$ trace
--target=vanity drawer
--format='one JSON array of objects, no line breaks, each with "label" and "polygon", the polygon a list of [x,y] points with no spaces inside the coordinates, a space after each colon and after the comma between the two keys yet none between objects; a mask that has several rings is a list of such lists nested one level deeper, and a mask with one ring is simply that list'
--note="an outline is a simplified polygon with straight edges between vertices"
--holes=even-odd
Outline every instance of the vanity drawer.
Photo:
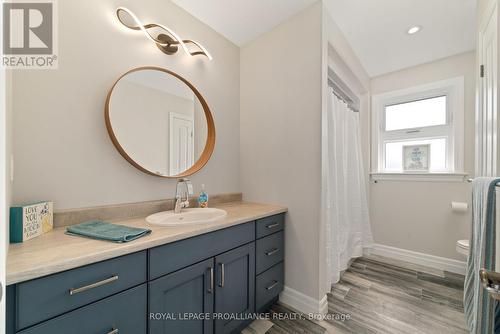
[{"label": "vanity drawer", "polygon": [[146,282],[146,251],[140,252],[116,258],[78,268],[25,282],[16,285],[16,328],[19,330],[93,302],[142,283]]},{"label": "vanity drawer", "polygon": [[220,254],[255,240],[254,234],[255,228],[255,222],[249,222],[187,239],[154,248],[149,251],[149,279],[152,280],[175,271],[186,267],[190,265]]},{"label": "vanity drawer", "polygon": [[282,231],[277,233],[276,233],[257,240],[256,245],[256,269],[257,275],[264,271],[268,269],[279,262],[283,261],[284,255],[284,232]]},{"label": "vanity drawer", "polygon": [[53,334],[57,333],[72,334],[92,334],[96,333],[103,334],[146,334],[147,306],[147,289],[146,284],[139,286],[66,314],[30,328],[18,333],[21,334]]},{"label": "vanity drawer", "polygon": [[256,309],[259,313],[265,305],[279,295],[279,293],[283,290],[284,282],[284,268],[283,261],[268,270],[257,276],[256,283]]},{"label": "vanity drawer", "polygon": [[256,238],[261,238],[267,235],[280,231],[284,229],[284,214],[275,215],[257,220],[256,225]]}]

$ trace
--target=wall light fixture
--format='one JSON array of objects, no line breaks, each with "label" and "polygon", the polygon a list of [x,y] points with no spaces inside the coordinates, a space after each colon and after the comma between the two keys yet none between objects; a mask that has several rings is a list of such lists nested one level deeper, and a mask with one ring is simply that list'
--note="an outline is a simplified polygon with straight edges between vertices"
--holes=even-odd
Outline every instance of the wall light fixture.
[{"label": "wall light fixture", "polygon": [[[171,55],[175,54],[179,50],[179,46],[183,49],[185,53],[191,56],[204,55],[211,61],[212,57],[208,51],[199,43],[193,40],[186,39],[182,39],[173,31],[164,25],[152,23],[148,24],[142,24],[142,23],[133,12],[126,8],[122,7],[118,7],[116,13],[118,20],[129,29],[142,31],[147,38],[156,44],[159,49],[166,54]],[[162,31],[157,34],[153,35],[150,30]],[[188,45],[192,48],[191,49],[187,47]]]}]

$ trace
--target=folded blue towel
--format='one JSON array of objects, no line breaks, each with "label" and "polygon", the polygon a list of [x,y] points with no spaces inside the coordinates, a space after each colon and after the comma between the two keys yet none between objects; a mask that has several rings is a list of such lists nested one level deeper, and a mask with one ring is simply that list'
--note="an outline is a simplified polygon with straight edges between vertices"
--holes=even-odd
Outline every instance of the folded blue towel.
[{"label": "folded blue towel", "polygon": [[88,221],[83,223],[78,224],[67,227],[66,234],[87,237],[95,239],[104,240],[120,243],[124,242],[128,242],[149,234],[152,230],[140,228],[136,228],[99,221]]}]

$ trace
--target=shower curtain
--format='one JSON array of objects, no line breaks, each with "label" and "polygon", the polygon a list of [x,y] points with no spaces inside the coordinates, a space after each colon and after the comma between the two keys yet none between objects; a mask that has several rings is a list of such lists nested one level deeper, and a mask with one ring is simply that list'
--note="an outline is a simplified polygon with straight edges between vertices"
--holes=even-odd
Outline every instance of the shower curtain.
[{"label": "shower curtain", "polygon": [[328,99],[328,107],[322,118],[322,215],[323,229],[326,234],[326,263],[327,287],[329,293],[332,284],[339,281],[341,272],[347,269],[351,259],[362,256],[363,250],[373,245],[373,239],[370,226],[361,148],[359,124],[359,113],[352,111],[347,104],[335,96],[331,87]]}]

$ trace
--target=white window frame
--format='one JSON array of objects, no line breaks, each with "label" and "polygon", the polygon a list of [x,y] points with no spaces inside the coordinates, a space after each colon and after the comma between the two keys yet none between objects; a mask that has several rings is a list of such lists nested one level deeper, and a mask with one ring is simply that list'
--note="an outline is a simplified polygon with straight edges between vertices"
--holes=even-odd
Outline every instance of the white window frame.
[{"label": "white window frame", "polygon": [[[464,168],[464,76],[431,83],[372,96],[372,138],[371,151],[372,180],[400,180],[433,181],[440,179],[444,181],[463,181],[467,174],[463,172]],[[384,170],[385,160],[384,142],[390,140],[408,140],[429,139],[443,136],[443,133],[448,138],[446,163],[447,171],[441,172],[388,172]],[[389,131],[385,131],[385,110],[387,106],[438,97],[447,96],[447,121],[445,125],[440,125]],[[410,133],[417,130],[418,132]]]}]

